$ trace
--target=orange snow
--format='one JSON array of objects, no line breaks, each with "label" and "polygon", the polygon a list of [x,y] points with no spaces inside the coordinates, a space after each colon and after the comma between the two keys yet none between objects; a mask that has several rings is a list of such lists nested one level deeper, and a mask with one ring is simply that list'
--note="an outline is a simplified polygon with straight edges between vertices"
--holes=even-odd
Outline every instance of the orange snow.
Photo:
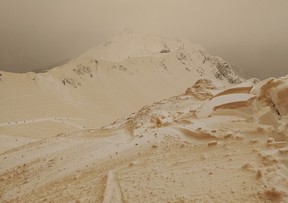
[{"label": "orange snow", "polygon": [[[0,202],[170,202],[288,202],[288,168],[287,164],[288,146],[288,126],[287,107],[288,77],[266,79],[256,84],[248,82],[232,85],[226,79],[220,80],[212,73],[218,69],[208,62],[203,63],[204,57],[200,51],[178,50],[168,42],[166,47],[158,41],[155,46],[147,49],[146,55],[139,55],[127,58],[139,45],[131,52],[123,53],[123,59],[116,61],[97,60],[93,54],[80,57],[68,64],[41,74],[16,74],[1,72],[0,91]],[[119,47],[128,42],[112,41],[105,46]],[[170,49],[169,53],[154,54],[163,48]],[[115,52],[110,57],[115,57]],[[107,56],[104,50],[103,56]]]}]

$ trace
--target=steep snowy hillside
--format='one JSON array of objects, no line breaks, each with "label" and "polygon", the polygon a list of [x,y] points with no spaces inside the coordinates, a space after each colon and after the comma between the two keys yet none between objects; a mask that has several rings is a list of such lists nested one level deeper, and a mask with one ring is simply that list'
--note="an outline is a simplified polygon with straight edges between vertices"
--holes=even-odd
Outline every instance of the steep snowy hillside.
[{"label": "steep snowy hillside", "polygon": [[[261,82],[251,81],[225,88],[221,83],[206,79],[200,79],[183,94],[148,105],[126,118],[119,119],[110,125],[97,129],[80,130],[72,133],[63,133],[58,136],[37,141],[18,140],[19,147],[11,147],[0,155],[1,164],[0,169],[0,201],[15,202],[120,202],[243,202],[288,202],[287,180],[288,176],[287,154],[288,150],[288,114],[287,110],[288,98],[288,76],[279,79],[271,78]],[[14,142],[5,140],[6,145]]]},{"label": "steep snowy hillside", "polygon": [[[1,132],[5,135],[19,136],[24,134],[34,138],[40,136],[45,137],[53,136],[59,133],[78,129],[99,127],[121,117],[126,116],[147,104],[179,94],[197,80],[201,78],[216,80],[225,86],[240,83],[243,79],[234,73],[232,67],[220,58],[210,56],[201,48],[186,41],[164,39],[157,36],[137,34],[125,31],[121,34],[64,65],[55,68],[45,73],[37,73],[16,74],[1,72],[0,91],[1,98],[0,103],[0,120]],[[51,132],[42,129],[56,129]],[[21,129],[21,135],[16,132]]]}]

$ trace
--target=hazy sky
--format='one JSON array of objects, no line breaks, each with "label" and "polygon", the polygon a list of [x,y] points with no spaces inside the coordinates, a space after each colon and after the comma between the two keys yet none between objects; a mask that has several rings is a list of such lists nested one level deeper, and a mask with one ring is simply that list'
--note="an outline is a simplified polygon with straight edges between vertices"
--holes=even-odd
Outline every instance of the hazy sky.
[{"label": "hazy sky", "polygon": [[201,44],[212,54],[221,56],[229,62],[243,69],[252,75],[262,78],[270,76],[288,75],[288,0],[282,0],[45,0],[0,0],[0,70],[23,72],[51,65],[68,58],[76,56],[88,50],[104,40],[108,39],[128,26],[138,32],[155,33],[169,37],[184,37],[193,42]]}]

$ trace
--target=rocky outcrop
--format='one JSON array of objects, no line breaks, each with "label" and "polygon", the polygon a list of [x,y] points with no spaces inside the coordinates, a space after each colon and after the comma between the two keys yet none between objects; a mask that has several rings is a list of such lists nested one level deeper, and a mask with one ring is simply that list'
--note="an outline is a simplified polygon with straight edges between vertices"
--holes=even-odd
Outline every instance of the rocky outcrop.
[{"label": "rocky outcrop", "polygon": [[216,72],[215,70],[214,74],[217,79],[224,80],[226,79],[230,84],[238,84],[244,81],[243,80],[243,79],[237,75],[233,69],[234,69],[234,67],[223,60],[222,58],[214,56],[205,56],[203,62],[204,63],[210,63],[211,65],[216,67]]},{"label": "rocky outcrop", "polygon": [[211,90],[216,89],[215,81],[214,83],[212,80],[206,79],[198,79],[195,84],[191,87],[186,90],[185,95],[190,95],[203,100],[206,99],[212,98],[213,96],[213,94]]}]

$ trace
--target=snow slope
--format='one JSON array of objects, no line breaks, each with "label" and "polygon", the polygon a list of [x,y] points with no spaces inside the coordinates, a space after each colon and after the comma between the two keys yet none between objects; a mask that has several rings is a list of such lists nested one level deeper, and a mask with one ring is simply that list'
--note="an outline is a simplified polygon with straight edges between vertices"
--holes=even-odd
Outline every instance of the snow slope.
[{"label": "snow slope", "polygon": [[[18,140],[23,145],[19,147],[10,145],[10,149],[0,153],[0,182],[0,200],[4,202],[118,202],[288,202],[287,182],[288,178],[287,154],[288,150],[288,117],[281,109],[287,98],[285,93],[288,89],[288,76],[278,79],[272,78],[251,86],[246,83],[230,87],[224,87],[212,81],[200,79],[186,93],[145,106],[138,111],[125,118],[119,119],[111,124],[97,129],[78,130],[72,133],[62,133],[55,137],[46,138],[39,140]],[[197,118],[197,112],[202,109],[203,105],[211,106],[209,116]],[[3,140],[8,146],[13,140]],[[210,93],[207,97],[199,97],[193,95],[206,95]],[[247,102],[250,98],[254,98],[252,102]],[[244,106],[238,102],[245,102]]]}]

